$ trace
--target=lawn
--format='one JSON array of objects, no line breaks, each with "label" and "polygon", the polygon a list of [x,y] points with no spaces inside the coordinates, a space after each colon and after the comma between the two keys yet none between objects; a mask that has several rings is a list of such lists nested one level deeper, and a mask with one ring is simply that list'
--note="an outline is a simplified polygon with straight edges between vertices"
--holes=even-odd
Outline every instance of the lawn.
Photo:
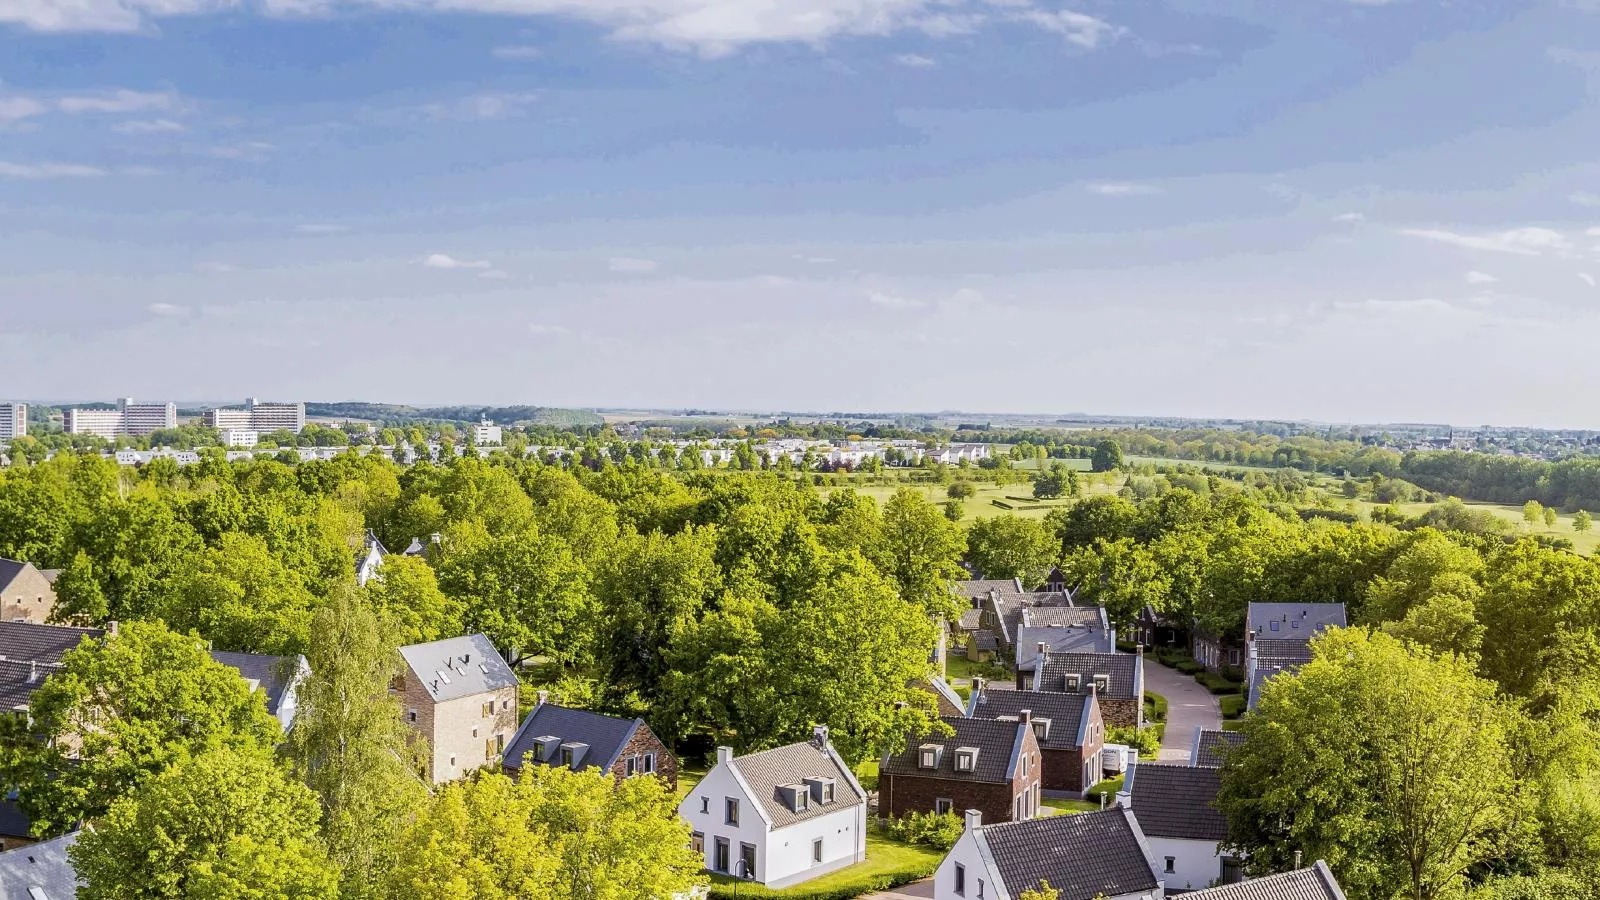
[{"label": "lawn", "polygon": [[686,797],[704,777],[708,770],[704,769],[690,768],[685,766],[680,768],[678,779],[678,792],[680,797]]},{"label": "lawn", "polygon": [[1099,803],[1083,800],[1047,798],[1042,798],[1041,803],[1046,811],[1043,815],[1072,814],[1100,810]]},{"label": "lawn", "polygon": [[[1522,505],[1497,504],[1480,502],[1464,502],[1467,507],[1487,511],[1511,523],[1513,527],[1508,533],[1514,535],[1545,535],[1572,540],[1576,552],[1585,555],[1593,555],[1600,546],[1600,529],[1592,528],[1587,532],[1573,531],[1571,514],[1559,514],[1555,527],[1546,527],[1542,521],[1536,526],[1530,526],[1524,521]],[[1398,508],[1407,516],[1416,516],[1428,510],[1432,504],[1422,503],[1401,503]],[[1339,496],[1335,501],[1340,504],[1352,502],[1359,511],[1369,515],[1374,507],[1383,505],[1364,500],[1348,501]]]},{"label": "lawn", "polygon": [[912,882],[933,875],[945,854],[925,846],[904,844],[880,835],[875,827],[869,827],[867,841],[867,860],[787,889],[773,890],[757,884],[737,881],[726,876],[712,875],[713,897],[732,897],[735,884],[740,898],[785,898],[808,897],[829,892],[840,892],[858,888],[861,894]]},{"label": "lawn", "polygon": [[[974,469],[970,474],[977,492],[975,496],[965,499],[962,523],[966,525],[978,519],[1008,513],[1027,518],[1042,519],[1053,509],[1071,507],[1075,501],[1071,498],[1047,501],[1032,500],[1032,484],[1027,482],[999,486],[978,479],[983,471]],[[935,483],[906,481],[892,484],[859,484],[823,485],[816,489],[825,496],[832,491],[848,488],[875,499],[881,505],[900,489],[909,488],[919,493],[932,503],[942,504],[948,499],[947,486]],[[1121,487],[1121,478],[1113,479],[1116,484],[1105,484],[1098,475],[1093,484],[1085,483],[1084,491],[1086,495],[1114,493]],[[1013,506],[1040,506],[1045,508],[1008,510],[993,504],[994,499]]]}]

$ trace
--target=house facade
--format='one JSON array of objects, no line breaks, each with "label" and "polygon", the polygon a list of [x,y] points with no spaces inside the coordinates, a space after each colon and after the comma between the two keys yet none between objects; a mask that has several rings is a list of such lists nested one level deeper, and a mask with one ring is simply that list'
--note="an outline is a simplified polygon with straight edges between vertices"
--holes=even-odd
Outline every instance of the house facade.
[{"label": "house facade", "polygon": [[1008,684],[988,685],[981,679],[975,679],[966,714],[973,719],[1020,720],[1025,709],[1029,712],[1041,757],[1041,787],[1044,795],[1052,797],[1081,797],[1103,778],[1101,755],[1104,746],[1105,726],[1096,695],[1053,692],[1018,691]]},{"label": "house facade", "polygon": [[1222,784],[1218,768],[1140,763],[1135,759],[1127,768],[1123,789],[1118,795],[1118,804],[1132,809],[1139,822],[1167,889],[1186,891],[1241,881],[1242,871],[1239,858],[1220,849],[1228,835],[1227,822],[1214,805]]},{"label": "house facade", "polygon": [[795,885],[866,859],[866,793],[829,741],[827,728],[819,726],[811,740],[735,758],[728,747],[719,747],[716,764],[680,804],[678,814],[691,824],[693,846],[703,855],[706,870],[779,888]]},{"label": "house facade", "polygon": [[56,597],[53,586],[54,572],[46,573],[30,563],[0,558],[0,621],[13,621],[40,624],[47,622],[55,607]]},{"label": "house facade", "polygon": [[540,691],[537,704],[524,720],[503,754],[502,766],[509,773],[517,773],[526,765],[562,766],[575,770],[597,768],[612,775],[619,780],[650,775],[660,778],[675,790],[678,782],[679,760],[642,719],[621,719],[583,710],[565,708],[551,703],[547,692]]},{"label": "house facade", "polygon": [[427,747],[425,775],[436,785],[456,779],[478,768],[500,761],[518,725],[518,679],[485,635],[477,634],[399,648],[405,665],[392,690],[399,696],[405,720],[421,737]]},{"label": "house facade", "polygon": [[966,829],[936,870],[933,891],[935,900],[993,900],[1016,897],[1047,882],[1057,893],[1057,900],[1164,900],[1164,889],[1139,824],[1130,809],[1114,808],[1097,812],[1053,816],[1021,822],[985,826],[977,810],[966,813]]},{"label": "house facade", "polygon": [[887,755],[880,763],[879,816],[901,817],[914,813],[954,813],[969,809],[979,810],[989,822],[1018,821],[1036,817],[1040,808],[1042,762],[1030,710],[1022,710],[1020,716],[1007,720],[942,717],[941,722],[953,732],[949,735],[931,734],[911,739],[899,751]]}]

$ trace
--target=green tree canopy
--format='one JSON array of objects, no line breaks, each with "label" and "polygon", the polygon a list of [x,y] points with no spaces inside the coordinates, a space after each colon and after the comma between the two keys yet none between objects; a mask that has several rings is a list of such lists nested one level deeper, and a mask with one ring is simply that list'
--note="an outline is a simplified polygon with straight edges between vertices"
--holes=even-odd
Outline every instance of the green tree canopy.
[{"label": "green tree canopy", "polygon": [[1043,523],[1013,515],[999,515],[977,520],[969,527],[967,535],[968,557],[973,566],[987,579],[1020,579],[1025,588],[1033,589],[1043,582],[1059,559],[1060,544]]}]

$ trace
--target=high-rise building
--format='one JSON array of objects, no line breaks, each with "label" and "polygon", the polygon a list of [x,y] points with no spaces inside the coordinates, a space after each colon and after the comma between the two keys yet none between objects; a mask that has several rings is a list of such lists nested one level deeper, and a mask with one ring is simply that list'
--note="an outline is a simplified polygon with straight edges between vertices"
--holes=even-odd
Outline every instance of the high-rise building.
[{"label": "high-rise building", "polygon": [[109,410],[71,408],[64,413],[64,431],[73,434],[92,434],[112,441],[119,436],[143,436],[158,430],[177,428],[176,404],[171,402],[163,404],[136,404],[132,398],[123,398],[118,408]]},{"label": "high-rise building", "polygon": [[204,424],[219,429],[248,429],[263,433],[284,430],[288,430],[298,434],[305,426],[305,403],[265,402],[250,397],[246,402],[245,408],[219,408],[206,411]]},{"label": "high-rise building", "polygon": [[26,404],[12,403],[2,403],[0,407],[0,441],[7,441],[26,434],[28,408]]}]

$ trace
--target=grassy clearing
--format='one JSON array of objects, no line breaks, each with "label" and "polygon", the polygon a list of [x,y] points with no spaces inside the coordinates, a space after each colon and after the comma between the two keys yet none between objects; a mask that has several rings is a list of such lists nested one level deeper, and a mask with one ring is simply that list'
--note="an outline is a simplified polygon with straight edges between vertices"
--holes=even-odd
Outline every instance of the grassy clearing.
[{"label": "grassy clearing", "polygon": [[[1511,524],[1511,534],[1526,535],[1543,535],[1571,540],[1577,553],[1588,555],[1593,554],[1600,545],[1600,532],[1593,528],[1587,532],[1576,532],[1572,526],[1572,515],[1559,513],[1555,527],[1546,527],[1542,521],[1536,526],[1529,525],[1524,519],[1522,507],[1518,505],[1466,502],[1469,508],[1487,511]],[[1427,511],[1431,505],[1426,503],[1403,503],[1398,505],[1401,511],[1408,516],[1415,516]],[[1372,509],[1383,505],[1364,500],[1346,501],[1340,498],[1341,502],[1353,503],[1356,509],[1369,516]]]},{"label": "grassy clearing", "polygon": [[685,766],[680,768],[678,780],[678,793],[680,798],[687,797],[705,776],[708,770],[699,768],[692,768]]},{"label": "grassy clearing", "polygon": [[754,883],[740,882],[726,876],[712,875],[713,897],[731,897],[733,885],[738,885],[738,897],[763,898],[803,898],[832,893],[839,894],[858,888],[861,894],[893,885],[904,884],[932,875],[945,855],[929,847],[899,843],[879,834],[876,828],[869,828],[866,843],[867,857],[865,861],[786,889],[774,890]]},{"label": "grassy clearing", "polygon": [[1073,814],[1100,810],[1099,803],[1082,800],[1069,799],[1041,798],[1041,804],[1044,810],[1044,815]]}]

